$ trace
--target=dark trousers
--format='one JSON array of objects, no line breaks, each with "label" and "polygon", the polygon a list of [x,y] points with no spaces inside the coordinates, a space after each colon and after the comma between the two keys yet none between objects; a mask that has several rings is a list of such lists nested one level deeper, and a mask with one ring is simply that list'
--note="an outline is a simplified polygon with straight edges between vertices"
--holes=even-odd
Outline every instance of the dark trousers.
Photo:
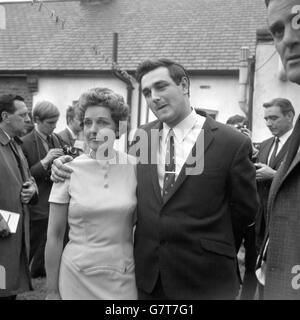
[{"label": "dark trousers", "polygon": [[16,300],[16,295],[10,295],[12,296],[0,297],[0,300]]},{"label": "dark trousers", "polygon": [[242,289],[240,297],[241,300],[253,300],[254,298],[257,287],[257,280],[255,272],[256,261],[257,259],[257,254],[255,240],[255,225],[246,228],[244,233],[239,235],[235,234],[236,246],[238,251],[242,243],[244,244],[245,252],[245,271],[244,276],[242,282]]},{"label": "dark trousers", "polygon": [[166,295],[163,288],[160,275],[159,276],[152,292],[150,293],[148,293],[140,289],[138,289],[138,299],[141,300],[170,300]]},{"label": "dark trousers", "polygon": [[48,218],[44,219],[36,220],[30,220],[30,255],[29,262],[31,266],[31,276],[34,278],[38,277],[42,277],[46,275],[44,258],[45,248],[47,236]]}]

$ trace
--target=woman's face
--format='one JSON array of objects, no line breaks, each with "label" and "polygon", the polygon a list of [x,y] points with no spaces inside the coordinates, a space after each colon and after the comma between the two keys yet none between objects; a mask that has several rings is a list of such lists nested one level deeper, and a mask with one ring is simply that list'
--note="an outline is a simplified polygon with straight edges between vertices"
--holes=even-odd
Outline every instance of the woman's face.
[{"label": "woman's face", "polygon": [[84,117],[84,135],[90,149],[96,151],[103,143],[109,139],[106,144],[110,145],[114,142],[116,126],[111,116],[111,111],[107,107],[103,107],[101,104],[97,106],[91,106],[86,109]]}]

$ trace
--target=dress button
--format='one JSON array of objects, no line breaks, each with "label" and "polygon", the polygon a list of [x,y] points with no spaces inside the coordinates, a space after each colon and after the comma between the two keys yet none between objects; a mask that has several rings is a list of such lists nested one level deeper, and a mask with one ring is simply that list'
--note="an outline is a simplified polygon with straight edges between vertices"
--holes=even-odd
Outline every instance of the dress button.
[{"label": "dress button", "polygon": [[108,188],[108,184],[105,184],[104,187],[105,189]]}]

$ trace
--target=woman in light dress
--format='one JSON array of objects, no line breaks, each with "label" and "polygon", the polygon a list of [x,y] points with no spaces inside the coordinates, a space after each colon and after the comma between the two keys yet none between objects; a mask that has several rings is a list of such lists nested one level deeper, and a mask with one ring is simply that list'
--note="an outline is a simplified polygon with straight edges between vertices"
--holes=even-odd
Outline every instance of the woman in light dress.
[{"label": "woman in light dress", "polygon": [[[73,170],[70,178],[61,183],[54,183],[49,199],[50,205],[50,212],[45,256],[47,279],[47,299],[137,299],[137,293],[135,279],[133,253],[133,227],[135,222],[136,194],[135,158],[113,149],[113,135],[119,131],[119,121],[127,120],[128,114],[128,107],[121,96],[106,88],[95,88],[81,95],[79,102],[84,128],[84,135],[90,150],[89,154],[83,154],[67,164]],[[66,224],[70,226],[69,241],[63,251],[63,241]],[[110,138],[105,142],[104,136]]]}]

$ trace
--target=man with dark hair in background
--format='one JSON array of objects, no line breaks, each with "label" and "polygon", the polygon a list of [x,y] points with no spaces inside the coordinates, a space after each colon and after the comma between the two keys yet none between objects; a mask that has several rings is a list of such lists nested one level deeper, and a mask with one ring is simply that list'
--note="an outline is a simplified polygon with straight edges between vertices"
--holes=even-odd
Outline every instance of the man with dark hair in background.
[{"label": "man with dark hair in background", "polygon": [[42,101],[35,104],[33,111],[33,120],[36,124],[36,128],[22,138],[23,142],[22,148],[28,163],[31,173],[35,179],[39,189],[39,201],[34,205],[30,205],[30,252],[31,274],[32,278],[45,277],[44,257],[44,253],[46,241],[48,221],[49,211],[49,205],[48,200],[52,185],[52,181],[50,179],[51,165],[54,159],[64,154],[62,148],[61,144],[58,138],[53,132],[59,117],[59,110],[54,104],[48,101]]},{"label": "man with dark hair in background", "polygon": [[[10,94],[0,96],[0,300],[14,300],[17,294],[27,291],[31,289],[31,284],[29,270],[29,211],[27,205],[37,200],[37,187],[30,173],[27,162],[20,146],[22,142],[19,138],[25,131],[25,123],[29,120],[27,108],[22,97]],[[10,230],[9,225],[9,221],[14,219],[4,216],[9,212],[20,214],[16,230]]]},{"label": "man with dark hair in background", "polygon": [[74,106],[69,106],[66,111],[66,117],[67,127],[62,131],[58,133],[58,134],[65,143],[69,146],[73,147],[75,142],[78,138],[81,131],[82,131],[82,127],[81,120],[80,120],[78,107]]},{"label": "man with dark hair in background", "polygon": [[272,181],[286,154],[288,149],[289,139],[293,129],[293,121],[295,113],[294,108],[289,100],[282,98],[276,98],[269,102],[262,104],[265,109],[264,113],[264,117],[267,126],[272,133],[273,137],[263,141],[261,144],[256,163],[257,170],[256,175],[259,197],[260,195],[260,208],[256,220],[256,232],[257,248],[260,248],[265,235],[266,220],[267,212],[267,202]]}]

